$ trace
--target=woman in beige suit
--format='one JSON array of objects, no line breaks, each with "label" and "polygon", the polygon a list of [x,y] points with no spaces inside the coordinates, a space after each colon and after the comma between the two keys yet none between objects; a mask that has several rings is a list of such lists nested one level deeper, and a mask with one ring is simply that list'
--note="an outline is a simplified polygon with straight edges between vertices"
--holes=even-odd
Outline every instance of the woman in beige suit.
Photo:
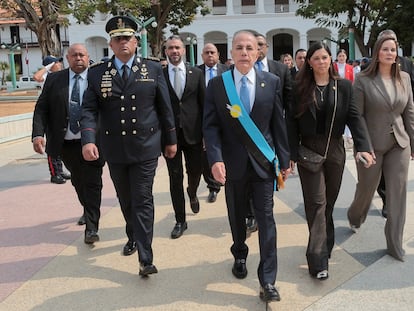
[{"label": "woman in beige suit", "polygon": [[374,47],[372,61],[368,68],[358,75],[353,86],[356,103],[366,121],[377,163],[368,169],[364,169],[361,163],[357,163],[358,182],[354,199],[348,211],[348,217],[351,227],[355,232],[365,220],[374,194],[382,173],[384,174],[386,187],[386,205],[388,209],[388,216],[385,227],[385,232],[388,254],[399,260],[403,261],[404,251],[402,246],[403,234],[406,212],[406,202],[408,171],[410,158],[414,156],[414,109],[410,78],[407,73],[400,71],[398,64],[398,43],[394,37],[387,36],[379,38]]}]

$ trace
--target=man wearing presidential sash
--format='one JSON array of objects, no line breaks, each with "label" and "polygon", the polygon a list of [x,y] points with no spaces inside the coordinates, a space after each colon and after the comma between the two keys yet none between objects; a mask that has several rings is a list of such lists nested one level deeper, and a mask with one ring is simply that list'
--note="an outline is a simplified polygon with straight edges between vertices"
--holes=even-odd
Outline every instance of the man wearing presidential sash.
[{"label": "man wearing presidential sash", "polygon": [[279,171],[284,180],[289,176],[289,150],[281,96],[281,86],[280,79],[272,74],[255,70],[254,65],[257,59],[258,47],[254,34],[248,31],[238,31],[233,37],[231,56],[235,64],[234,69],[212,79],[207,87],[203,123],[203,130],[207,154],[214,178],[225,186],[226,201],[233,242],[231,249],[234,259],[232,270],[234,276],[241,279],[247,276],[246,260],[248,253],[248,247],[245,242],[246,238],[245,212],[248,204],[248,193],[250,188],[253,198],[256,218],[258,225],[260,252],[260,261],[258,269],[258,276],[260,284],[260,298],[266,302],[280,300],[280,296],[275,286],[277,269],[276,228],[273,213],[273,196],[276,176]]}]

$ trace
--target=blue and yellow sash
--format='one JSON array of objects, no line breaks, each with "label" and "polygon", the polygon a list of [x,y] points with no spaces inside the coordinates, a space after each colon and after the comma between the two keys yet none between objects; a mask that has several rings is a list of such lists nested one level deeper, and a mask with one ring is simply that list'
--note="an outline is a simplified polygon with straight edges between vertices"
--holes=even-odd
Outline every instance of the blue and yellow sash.
[{"label": "blue and yellow sash", "polygon": [[244,109],[244,105],[242,104],[237,92],[231,71],[227,71],[222,74],[222,76],[226,92],[230,102],[227,108],[230,112],[231,117],[238,120],[244,131],[238,131],[244,144],[249,152],[261,166],[262,166],[267,170],[270,168],[275,174],[275,184],[276,190],[281,182],[278,178],[280,172],[278,159],[274,151],[256,125],[250,117],[248,112]]}]

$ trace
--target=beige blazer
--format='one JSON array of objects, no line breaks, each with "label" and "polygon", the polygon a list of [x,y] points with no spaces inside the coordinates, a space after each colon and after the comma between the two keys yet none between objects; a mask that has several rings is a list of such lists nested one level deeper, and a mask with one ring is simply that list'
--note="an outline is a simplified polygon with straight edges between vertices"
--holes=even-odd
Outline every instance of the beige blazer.
[{"label": "beige blazer", "polygon": [[401,72],[402,85],[396,88],[395,98],[390,98],[385,88],[385,86],[379,74],[373,79],[362,74],[358,75],[353,85],[354,93],[354,99],[361,114],[364,116],[370,136],[372,145],[375,151],[384,151],[383,137],[392,133],[400,147],[405,148],[411,144],[411,154],[414,150],[414,108],[410,77],[406,72]]}]

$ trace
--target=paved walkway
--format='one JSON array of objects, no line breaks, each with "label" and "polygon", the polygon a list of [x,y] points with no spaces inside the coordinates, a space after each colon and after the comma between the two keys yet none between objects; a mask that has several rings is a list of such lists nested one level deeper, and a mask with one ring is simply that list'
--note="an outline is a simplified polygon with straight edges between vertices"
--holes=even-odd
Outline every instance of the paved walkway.
[{"label": "paved walkway", "polygon": [[[186,311],[191,310],[212,311],[265,310],[265,305],[258,297],[258,281],[256,273],[259,258],[256,232],[248,240],[250,251],[247,263],[249,274],[245,280],[237,280],[231,275],[232,258],[228,248],[231,243],[223,192],[219,194],[217,202],[211,205],[205,202],[208,192],[203,182],[199,190],[201,209],[198,215],[188,214],[189,228],[181,238],[173,241],[168,237],[175,221],[169,197],[167,171],[161,159],[154,187],[156,211],[154,242],[154,261],[160,272],[146,279],[138,277],[137,255],[122,257],[120,252],[125,242],[124,223],[107,170],[104,175],[104,185],[100,236],[102,240],[91,247],[83,244],[83,228],[75,224],[82,211],[70,183],[56,185],[49,183],[45,157],[33,153],[29,139],[24,139],[17,142],[0,144],[0,311],[21,310],[134,310]],[[409,202],[405,232],[406,261],[401,263],[385,255],[384,220],[380,215],[381,200],[376,196],[368,218],[358,234],[352,234],[347,223],[346,210],[353,197],[355,185],[355,166],[349,152],[342,189],[335,210],[336,244],[330,264],[330,278],[324,282],[313,280],[308,275],[305,256],[307,231],[298,176],[294,175],[288,181],[285,189],[275,195],[275,215],[278,231],[279,270],[277,284],[283,301],[269,304],[269,310],[400,310],[412,310],[414,303],[414,173],[411,165],[409,177]]]}]

